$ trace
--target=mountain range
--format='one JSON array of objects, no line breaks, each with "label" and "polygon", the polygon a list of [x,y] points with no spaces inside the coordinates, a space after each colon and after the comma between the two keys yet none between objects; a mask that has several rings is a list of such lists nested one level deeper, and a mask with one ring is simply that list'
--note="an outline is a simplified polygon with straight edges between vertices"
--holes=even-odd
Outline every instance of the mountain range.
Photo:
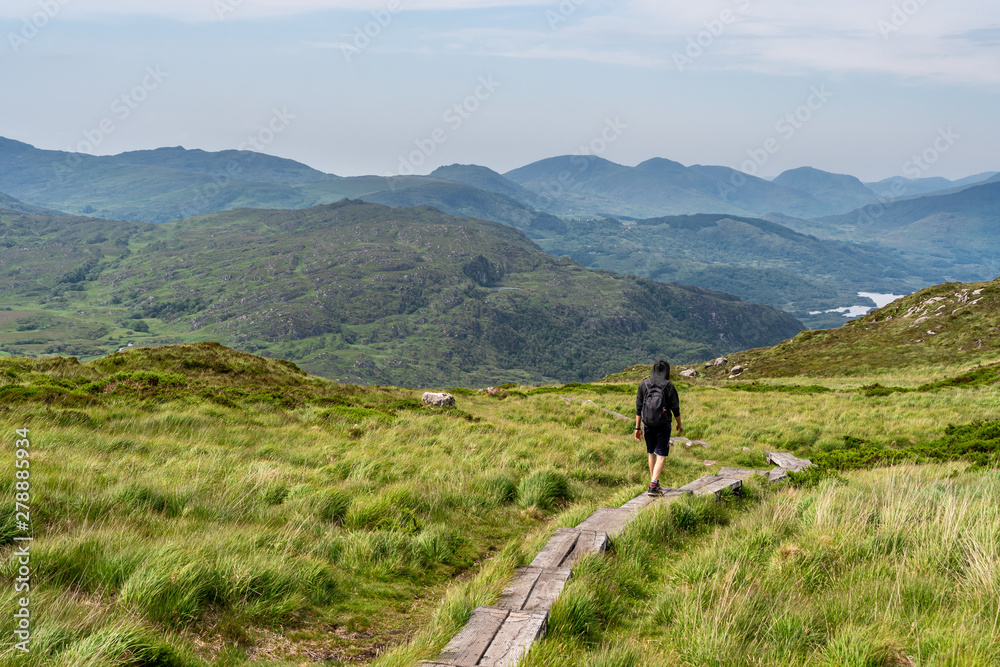
[{"label": "mountain range", "polygon": [[0,191],[30,204],[71,213],[134,221],[161,222],[247,206],[262,208],[303,208],[351,197],[397,205],[433,205],[452,215],[478,211],[477,217],[512,224],[545,212],[562,216],[611,216],[643,218],[702,213],[721,213],[750,217],[776,214],[798,218],[812,218],[843,214],[884,199],[882,192],[892,189],[895,198],[965,187],[997,176],[993,172],[954,182],[939,178],[909,180],[896,178],[866,185],[853,176],[834,174],[808,167],[789,170],[770,181],[726,167],[683,164],[657,157],[630,168],[595,156],[563,156],[544,159],[503,174],[478,165],[453,165],[439,168],[427,176],[378,176],[338,177],[290,160],[248,151],[209,152],[172,147],[102,156],[38,149],[28,144],[0,137]]},{"label": "mountain range", "polygon": [[982,280],[1000,273],[1000,261],[993,249],[1000,241],[994,206],[998,174],[985,173],[960,180],[895,178],[873,183],[808,167],[790,170],[769,181],[721,166],[685,165],[658,157],[629,168],[595,156],[551,157],[502,174],[479,165],[449,165],[424,176],[335,176],[289,160],[246,151],[207,152],[176,147],[99,156],[40,150],[21,142],[0,138],[0,207],[52,215],[60,211],[117,220],[160,223],[244,207],[260,209],[301,209],[351,198],[396,207],[431,206],[447,214],[499,222],[522,230],[551,256],[570,256],[584,266],[733,293],[741,298],[783,308],[812,328],[835,326],[845,321],[840,314],[825,312],[857,303],[859,292],[904,293],[949,280]]},{"label": "mountain range", "polygon": [[697,359],[781,341],[800,331],[803,325],[786,313],[727,294],[587,269],[570,259],[547,256],[519,230],[503,224],[447,215],[431,207],[396,208],[347,199],[339,203],[292,211],[241,209],[160,224],[0,211],[0,350],[19,355],[62,353],[92,358],[129,345],[219,341],[245,351],[292,360],[314,373],[344,381],[411,386],[450,384],[483,385],[511,381],[539,382],[591,380],[645,358]]}]

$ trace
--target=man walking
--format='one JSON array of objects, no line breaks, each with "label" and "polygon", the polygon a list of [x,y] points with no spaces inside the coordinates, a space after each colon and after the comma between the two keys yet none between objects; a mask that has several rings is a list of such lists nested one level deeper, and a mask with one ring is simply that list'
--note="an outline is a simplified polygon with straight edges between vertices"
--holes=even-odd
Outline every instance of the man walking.
[{"label": "man walking", "polygon": [[676,389],[669,379],[671,365],[663,359],[659,359],[653,365],[650,377],[643,380],[639,385],[636,398],[636,416],[634,437],[639,442],[642,434],[640,419],[645,426],[645,437],[651,481],[648,490],[649,495],[660,495],[659,477],[669,451],[671,432],[671,414],[676,418],[678,435],[683,433],[679,404],[679,399]]}]

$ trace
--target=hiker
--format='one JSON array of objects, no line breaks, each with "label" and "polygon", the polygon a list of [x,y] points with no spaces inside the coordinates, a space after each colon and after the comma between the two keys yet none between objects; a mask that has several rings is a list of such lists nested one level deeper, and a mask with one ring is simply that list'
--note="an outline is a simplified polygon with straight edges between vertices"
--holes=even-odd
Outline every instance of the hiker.
[{"label": "hiker", "polygon": [[642,432],[640,419],[645,426],[645,438],[647,449],[649,470],[651,480],[648,489],[649,495],[656,495],[660,493],[659,477],[669,451],[671,432],[671,414],[676,418],[678,435],[683,434],[678,395],[676,389],[669,379],[671,365],[663,359],[659,359],[653,365],[650,377],[643,380],[639,385],[636,398],[636,416],[634,437],[638,442],[641,438]]}]

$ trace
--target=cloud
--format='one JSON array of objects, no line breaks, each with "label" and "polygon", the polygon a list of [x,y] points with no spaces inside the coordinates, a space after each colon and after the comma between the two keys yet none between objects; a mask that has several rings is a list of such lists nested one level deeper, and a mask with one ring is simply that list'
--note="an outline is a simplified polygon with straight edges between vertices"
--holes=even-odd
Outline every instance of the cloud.
[{"label": "cloud", "polygon": [[[224,19],[252,19],[264,17],[291,16],[320,11],[384,11],[393,0],[159,0],[140,2],[133,0],[49,0],[48,4],[58,3],[66,12],[66,16],[86,17],[100,15],[167,18],[188,21],[203,21]],[[553,4],[545,0],[395,0],[403,9],[425,11],[448,10],[471,10],[501,7],[521,7]],[[42,10],[40,0],[5,0],[0,5],[0,17],[16,19],[30,16]]]},{"label": "cloud", "polygon": [[744,70],[781,75],[826,75],[848,73],[886,74],[904,78],[992,85],[1000,81],[1000,29],[983,27],[984,6],[982,0],[954,0],[949,6],[901,2],[884,4],[862,0],[844,0],[839,4],[785,0],[733,0],[708,6],[677,0],[635,0],[609,5],[583,3],[555,29],[545,29],[538,20],[533,28],[467,28],[425,36],[427,40],[454,45],[469,53],[515,58],[572,59],[638,67],[676,68],[674,54],[685,54],[692,41],[700,45],[699,56],[686,70]]},{"label": "cloud", "polygon": [[[236,21],[297,16],[307,12],[385,11],[394,1],[406,12],[450,11],[446,21],[429,16],[411,23],[408,34],[398,31],[391,49],[395,53],[471,54],[515,59],[566,60],[639,68],[676,69],[674,53],[683,53],[692,40],[703,42],[702,55],[683,72],[688,77],[705,70],[742,70],[788,75],[860,72],[929,80],[994,85],[1000,81],[1000,21],[986,20],[998,14],[993,0],[875,0],[715,0],[707,4],[680,0],[168,0],[141,2],[133,0],[45,0],[65,7],[58,19],[90,19],[96,16],[135,17],[164,17],[187,21]],[[0,4],[0,16],[17,19],[39,11],[41,0],[7,0]],[[341,48],[347,36],[342,33],[309,40],[312,48]]]}]

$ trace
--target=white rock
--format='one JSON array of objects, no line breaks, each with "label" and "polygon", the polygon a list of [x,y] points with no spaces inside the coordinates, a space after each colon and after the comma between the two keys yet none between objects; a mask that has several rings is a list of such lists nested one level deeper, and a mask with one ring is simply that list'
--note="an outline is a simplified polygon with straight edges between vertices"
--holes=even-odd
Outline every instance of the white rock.
[{"label": "white rock", "polygon": [[720,357],[715,359],[712,363],[713,366],[720,366],[725,364],[728,363],[728,359],[725,357]]},{"label": "white rock", "polygon": [[698,377],[698,372],[693,369],[686,369],[680,372],[680,377],[691,377],[693,378]]},{"label": "white rock", "polygon": [[422,396],[422,403],[426,405],[431,405],[436,407],[451,406],[455,406],[455,400],[453,395],[446,393],[425,392]]},{"label": "white rock", "polygon": [[737,365],[732,368],[730,372],[731,376],[737,376],[741,374],[745,369],[742,365]]}]

